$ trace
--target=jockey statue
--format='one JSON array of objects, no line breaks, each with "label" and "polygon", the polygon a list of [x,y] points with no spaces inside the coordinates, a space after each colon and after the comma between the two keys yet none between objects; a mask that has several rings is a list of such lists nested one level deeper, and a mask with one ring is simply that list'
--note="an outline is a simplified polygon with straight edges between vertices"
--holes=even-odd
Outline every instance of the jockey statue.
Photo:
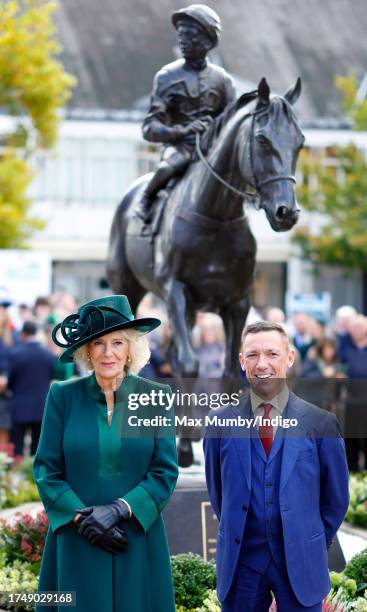
[{"label": "jockey statue", "polygon": [[157,193],[172,177],[183,173],[191,162],[195,159],[195,133],[204,131],[210,122],[223,111],[228,104],[235,100],[235,92],[231,76],[222,68],[207,61],[206,57],[209,51],[218,44],[221,27],[220,19],[214,10],[203,4],[194,4],[172,13],[172,22],[177,31],[178,43],[183,58],[164,66],[155,76],[149,111],[143,123],[143,135],[146,140],[163,144],[161,160],[156,171],[145,189],[138,213],[145,223],[149,223],[151,205]]}]

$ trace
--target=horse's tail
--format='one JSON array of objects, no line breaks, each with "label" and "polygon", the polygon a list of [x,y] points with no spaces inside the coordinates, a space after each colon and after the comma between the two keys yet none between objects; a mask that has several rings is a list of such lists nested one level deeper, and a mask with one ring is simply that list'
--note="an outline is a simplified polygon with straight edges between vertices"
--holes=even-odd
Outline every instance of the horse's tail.
[{"label": "horse's tail", "polygon": [[125,195],[116,210],[113,219],[110,232],[108,250],[106,264],[106,275],[109,284],[114,293],[125,293],[125,279],[128,274],[128,265],[126,259],[126,250],[125,246],[126,236],[127,218],[130,207],[133,203],[135,198],[136,192],[141,189],[142,183],[146,181],[148,177],[140,177],[133,185]]},{"label": "horse's tail", "polygon": [[128,207],[129,201],[126,195],[118,206],[115,212],[110,231],[109,244],[106,265],[106,275],[109,284],[114,293],[121,293],[120,289],[121,285],[121,272],[124,268],[125,262],[124,235],[123,229],[124,223],[124,213]]}]

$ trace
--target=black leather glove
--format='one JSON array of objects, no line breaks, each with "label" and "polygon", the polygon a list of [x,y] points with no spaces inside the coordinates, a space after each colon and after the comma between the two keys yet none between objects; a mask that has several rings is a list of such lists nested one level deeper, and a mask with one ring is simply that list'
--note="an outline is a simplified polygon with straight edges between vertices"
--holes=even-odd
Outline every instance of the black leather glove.
[{"label": "black leather glove", "polygon": [[107,531],[104,535],[99,537],[97,544],[104,550],[112,554],[117,554],[121,552],[125,552],[128,548],[128,541],[124,530],[121,526],[117,525]]},{"label": "black leather glove", "polygon": [[121,519],[128,520],[130,517],[129,507],[121,500],[117,499],[110,504],[93,506],[75,510],[81,514],[81,516],[78,522],[79,526],[79,533],[88,539],[92,543],[96,543],[101,536],[107,531],[116,525]]}]

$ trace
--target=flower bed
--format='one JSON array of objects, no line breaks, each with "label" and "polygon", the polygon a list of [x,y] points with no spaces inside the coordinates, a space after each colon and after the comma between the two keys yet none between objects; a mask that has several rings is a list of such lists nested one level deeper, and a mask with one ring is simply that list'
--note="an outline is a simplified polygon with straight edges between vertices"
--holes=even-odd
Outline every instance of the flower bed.
[{"label": "flower bed", "polygon": [[[47,514],[42,510],[34,517],[26,513],[17,513],[12,524],[2,519],[0,523],[0,604],[4,605],[5,601],[1,599],[1,594],[8,592],[33,592],[37,590],[39,572],[48,525]],[[33,610],[33,606],[16,609],[23,610]]]},{"label": "flower bed", "polygon": [[[42,510],[34,517],[26,513],[17,513],[11,523],[4,520],[0,520],[0,592],[36,592],[40,566],[48,524],[47,514]],[[171,557],[172,570],[176,600],[176,612],[220,612],[220,607],[215,590],[216,585],[215,566],[214,561],[206,562],[198,555],[188,553]],[[363,552],[351,559],[342,573],[331,572],[332,589],[323,604],[323,612],[345,612],[350,611],[367,612],[367,548]],[[7,608],[18,612],[33,611],[33,607],[13,607]],[[273,603],[272,612],[276,612],[276,607]],[[4,603],[0,600],[0,605]]]}]

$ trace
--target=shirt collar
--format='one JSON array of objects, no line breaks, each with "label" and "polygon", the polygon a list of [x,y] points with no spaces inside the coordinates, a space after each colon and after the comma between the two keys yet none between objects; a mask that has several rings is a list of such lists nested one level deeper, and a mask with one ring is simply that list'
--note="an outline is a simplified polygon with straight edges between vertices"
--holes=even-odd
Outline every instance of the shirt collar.
[{"label": "shirt collar", "polygon": [[289,390],[287,384],[285,383],[282,390],[275,397],[270,400],[265,400],[261,398],[251,389],[250,391],[250,395],[252,411],[254,412],[258,409],[261,404],[266,403],[271,403],[278,412],[282,414],[285,408],[289,398]]}]

